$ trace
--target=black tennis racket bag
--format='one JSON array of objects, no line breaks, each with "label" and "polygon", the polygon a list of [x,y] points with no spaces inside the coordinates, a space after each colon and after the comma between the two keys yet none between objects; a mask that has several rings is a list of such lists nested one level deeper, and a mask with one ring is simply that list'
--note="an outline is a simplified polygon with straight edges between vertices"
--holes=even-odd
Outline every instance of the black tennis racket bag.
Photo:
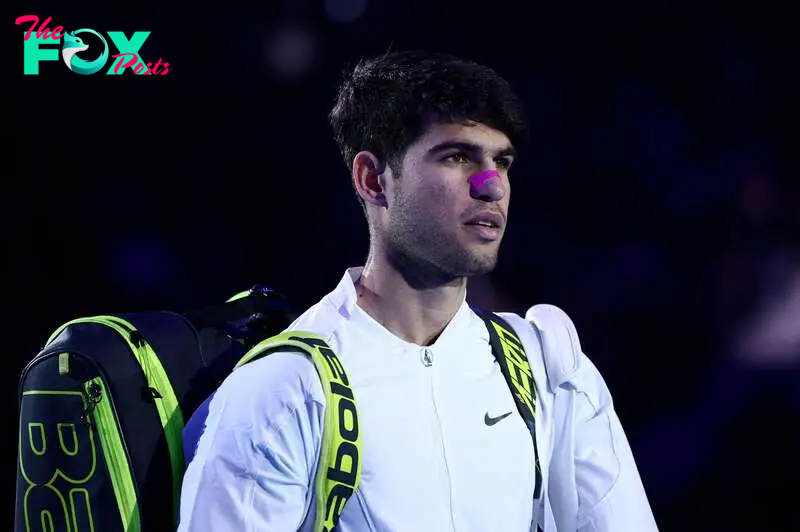
[{"label": "black tennis racket bag", "polygon": [[176,528],[182,478],[185,467],[181,432],[188,417],[220,384],[251,345],[288,327],[285,299],[267,288],[256,287],[219,305],[185,313],[159,311],[77,318],[58,328],[24,370],[20,378],[19,447],[16,491],[15,532],[172,532]]}]

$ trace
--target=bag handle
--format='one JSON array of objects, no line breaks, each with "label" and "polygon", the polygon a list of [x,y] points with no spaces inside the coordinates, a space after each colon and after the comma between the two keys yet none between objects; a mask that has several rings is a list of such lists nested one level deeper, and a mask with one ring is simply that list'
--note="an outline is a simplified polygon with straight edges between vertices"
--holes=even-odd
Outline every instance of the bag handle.
[{"label": "bag handle", "polygon": [[289,307],[284,296],[270,288],[261,285],[256,285],[249,290],[236,294],[224,303],[209,306],[182,313],[193,325],[198,331],[213,326],[218,326],[228,323],[243,320],[247,320],[246,326],[250,327],[269,316],[284,315],[289,311]]}]

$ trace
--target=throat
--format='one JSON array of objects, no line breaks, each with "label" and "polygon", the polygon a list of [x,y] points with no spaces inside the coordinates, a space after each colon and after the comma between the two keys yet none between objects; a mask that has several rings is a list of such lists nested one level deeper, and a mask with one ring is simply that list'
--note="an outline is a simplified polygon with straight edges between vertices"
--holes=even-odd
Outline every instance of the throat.
[{"label": "throat", "polygon": [[385,329],[396,337],[406,342],[421,346],[429,346],[436,342],[459,309],[460,305],[445,312],[444,309],[428,308],[412,300],[394,297],[383,296],[360,283],[356,286],[358,295],[357,302],[359,308]]}]

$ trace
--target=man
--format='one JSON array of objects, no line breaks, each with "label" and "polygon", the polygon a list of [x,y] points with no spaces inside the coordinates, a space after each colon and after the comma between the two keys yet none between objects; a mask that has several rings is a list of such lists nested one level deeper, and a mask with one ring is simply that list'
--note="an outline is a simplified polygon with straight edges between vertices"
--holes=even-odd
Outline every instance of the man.
[{"label": "man", "polygon": [[[345,506],[338,525],[341,532],[529,531],[577,531],[649,532],[657,530],[629,448],[600,374],[581,353],[580,370],[559,392],[570,404],[553,420],[554,398],[532,325],[519,316],[505,315],[525,344],[540,394],[537,442],[541,442],[542,494],[535,498],[534,443],[493,356],[486,326],[465,301],[467,279],[493,270],[506,224],[510,195],[509,172],[525,129],[519,102],[507,83],[489,68],[447,56],[420,52],[392,53],[359,64],[342,84],[329,119],[367,217],[371,248],[364,268],[348,268],[338,286],[294,322],[289,329],[313,332],[327,339],[346,369],[357,403],[363,446],[361,485]],[[320,378],[310,361],[297,353],[277,352],[241,367],[223,383],[211,403],[205,429],[185,477],[180,531],[310,531],[316,511],[313,492],[325,407]]]}]

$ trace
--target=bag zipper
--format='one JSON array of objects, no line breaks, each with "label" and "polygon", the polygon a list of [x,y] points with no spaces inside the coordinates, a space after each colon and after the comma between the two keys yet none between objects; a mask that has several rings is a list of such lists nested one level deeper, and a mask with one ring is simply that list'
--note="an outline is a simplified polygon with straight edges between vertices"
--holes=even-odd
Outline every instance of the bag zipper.
[{"label": "bag zipper", "polygon": [[137,500],[137,494],[134,480],[111,395],[107,391],[102,378],[97,377],[83,383],[87,405],[81,420],[86,424],[94,426],[102,447],[123,525],[123,529],[127,532],[141,532],[141,520]]},{"label": "bag zipper", "polygon": [[156,407],[166,439],[172,468],[174,521],[177,525],[179,516],[180,498],[184,468],[184,460],[182,434],[184,423],[182,412],[168,376],[156,353],[131,322],[115,316],[102,315],[93,317],[77,318],[59,327],[49,338],[47,344],[51,342],[68,326],[81,323],[95,323],[107,326],[113,329],[125,340],[141,367]]}]

